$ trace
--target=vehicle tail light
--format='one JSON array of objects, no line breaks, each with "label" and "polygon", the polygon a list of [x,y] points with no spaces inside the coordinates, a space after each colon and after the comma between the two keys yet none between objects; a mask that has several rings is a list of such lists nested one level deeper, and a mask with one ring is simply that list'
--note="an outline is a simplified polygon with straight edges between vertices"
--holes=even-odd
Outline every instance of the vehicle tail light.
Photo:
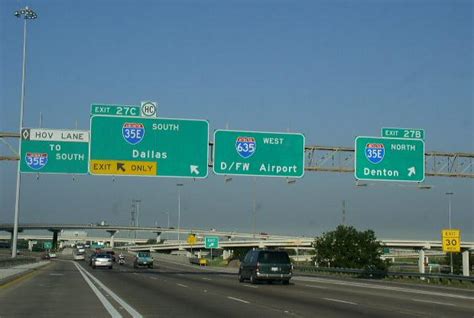
[{"label": "vehicle tail light", "polygon": [[257,262],[256,267],[256,268],[257,273],[260,269],[260,264],[261,263]]}]

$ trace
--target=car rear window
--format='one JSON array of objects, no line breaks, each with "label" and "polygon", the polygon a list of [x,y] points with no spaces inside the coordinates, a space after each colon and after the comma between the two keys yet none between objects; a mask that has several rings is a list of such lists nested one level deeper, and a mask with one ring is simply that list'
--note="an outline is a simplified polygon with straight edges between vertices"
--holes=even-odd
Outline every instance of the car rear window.
[{"label": "car rear window", "polygon": [[276,263],[281,264],[286,263],[290,263],[290,261],[287,253],[285,252],[261,252],[258,258],[258,262],[265,263]]},{"label": "car rear window", "polygon": [[100,254],[95,257],[99,258],[110,258],[112,257],[108,254]]},{"label": "car rear window", "polygon": [[150,257],[150,254],[145,252],[141,252],[137,254],[139,255],[137,256],[142,257]]}]

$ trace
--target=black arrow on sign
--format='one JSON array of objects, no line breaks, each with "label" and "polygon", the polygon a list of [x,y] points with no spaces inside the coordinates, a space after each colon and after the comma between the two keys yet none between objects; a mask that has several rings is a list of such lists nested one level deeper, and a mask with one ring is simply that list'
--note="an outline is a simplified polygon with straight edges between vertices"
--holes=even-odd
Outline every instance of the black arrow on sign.
[{"label": "black arrow on sign", "polygon": [[123,163],[117,162],[117,170],[120,170],[124,172],[126,171],[124,167],[125,164]]}]

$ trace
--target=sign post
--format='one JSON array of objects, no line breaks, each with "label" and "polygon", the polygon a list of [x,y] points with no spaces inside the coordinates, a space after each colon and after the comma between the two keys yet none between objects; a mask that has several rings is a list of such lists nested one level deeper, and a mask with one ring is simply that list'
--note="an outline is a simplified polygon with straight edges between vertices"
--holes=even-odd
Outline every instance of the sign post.
[{"label": "sign post", "polygon": [[423,140],[415,139],[392,138],[378,137],[357,137],[355,141],[355,178],[359,180],[388,181],[422,182],[425,177],[425,145]]},{"label": "sign post", "polygon": [[87,174],[88,170],[88,162],[89,132],[80,130],[64,130],[42,129],[24,128],[21,133],[21,139],[20,172],[27,173]]},{"label": "sign post", "polygon": [[243,131],[216,130],[214,134],[214,162],[213,169],[215,174],[222,175],[239,175],[301,178],[304,174],[304,152],[305,140],[304,135],[296,133],[274,133]]},{"label": "sign post", "polygon": [[89,172],[95,175],[157,176],[172,177],[206,178],[208,173],[208,165],[209,123],[204,120],[175,119],[107,116],[91,116],[91,135]]},{"label": "sign post", "polygon": [[215,236],[206,236],[205,239],[205,248],[211,250],[211,261],[213,258],[213,248],[219,248],[219,237]]}]

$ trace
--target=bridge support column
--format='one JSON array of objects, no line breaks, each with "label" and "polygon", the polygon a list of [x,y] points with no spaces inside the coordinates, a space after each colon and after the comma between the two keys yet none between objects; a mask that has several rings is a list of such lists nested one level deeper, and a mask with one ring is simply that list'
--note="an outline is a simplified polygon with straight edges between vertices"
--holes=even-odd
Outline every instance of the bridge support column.
[{"label": "bridge support column", "polygon": [[33,240],[28,240],[28,250],[31,252],[33,250],[33,246],[38,242]]},{"label": "bridge support column", "polygon": [[470,276],[469,267],[470,269],[469,258],[469,254],[470,254],[469,250],[466,250],[462,252],[462,260],[463,276]]},{"label": "bridge support column", "polygon": [[114,248],[114,238],[115,234],[119,231],[115,230],[107,230],[107,231],[110,235],[110,247],[113,248]]},{"label": "bridge support column", "polygon": [[[425,253],[424,249],[420,249],[419,251],[419,255],[418,262],[419,273],[424,274],[425,272]],[[424,277],[420,278],[423,280],[424,280]]]},{"label": "bridge support column", "polygon": [[156,242],[158,245],[161,241],[161,236],[162,232],[155,232],[156,234]]},{"label": "bridge support column", "polygon": [[223,250],[223,259],[226,260],[232,256],[233,252],[232,250]]},{"label": "bridge support column", "polygon": [[49,231],[53,232],[52,246],[52,250],[56,250],[58,247],[58,233],[61,231],[58,229],[49,229]]}]

